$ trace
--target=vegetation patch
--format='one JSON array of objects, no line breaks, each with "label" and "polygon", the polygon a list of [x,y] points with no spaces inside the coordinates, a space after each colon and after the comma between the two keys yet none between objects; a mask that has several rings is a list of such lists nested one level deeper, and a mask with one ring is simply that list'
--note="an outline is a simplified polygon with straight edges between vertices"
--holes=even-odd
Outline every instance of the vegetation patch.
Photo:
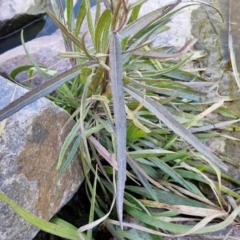
[{"label": "vegetation patch", "polygon": [[[45,231],[67,239],[93,239],[96,226],[100,225],[105,228],[116,238],[136,239],[132,229],[150,234],[151,239],[162,239],[162,237],[174,237],[200,233],[214,232],[237,222],[236,218],[240,211],[236,203],[240,196],[237,192],[230,189],[224,179],[237,185],[240,183],[228,176],[225,158],[216,155],[203,144],[212,137],[222,137],[237,141],[226,132],[222,133],[219,129],[234,130],[239,129],[236,124],[239,120],[239,115],[224,107],[224,102],[234,100],[229,96],[218,96],[216,89],[218,83],[209,81],[194,73],[196,69],[189,68],[190,63],[202,57],[202,52],[191,50],[196,41],[191,39],[181,50],[161,46],[152,48],[151,43],[153,37],[167,30],[166,23],[185,7],[174,10],[182,0],[178,0],[173,4],[161,8],[141,17],[137,17],[144,0],[131,3],[125,0],[104,0],[104,7],[98,0],[94,14],[90,7],[90,1],[83,0],[75,20],[72,1],[66,1],[66,12],[53,0],[54,13],[46,11],[62,31],[67,51],[59,54],[65,58],[69,58],[72,65],[71,69],[58,75],[43,66],[38,66],[28,53],[22,37],[23,44],[33,66],[29,67],[30,75],[35,69],[47,79],[44,84],[32,90],[0,111],[0,121],[32,102],[45,95],[72,115],[66,125],[73,119],[77,121],[62,146],[57,167],[59,171],[58,180],[71,162],[76,152],[80,153],[82,166],[86,177],[85,192],[90,204],[87,224],[68,223],[57,217],[48,222],[34,216],[15,204],[1,192],[0,199],[6,202],[27,221]],[[79,35],[83,22],[87,21],[89,32]],[[210,121],[209,117],[213,112],[220,117]],[[85,40],[90,35],[92,46],[88,47]],[[14,71],[14,76],[23,71],[27,68],[20,68]]]}]

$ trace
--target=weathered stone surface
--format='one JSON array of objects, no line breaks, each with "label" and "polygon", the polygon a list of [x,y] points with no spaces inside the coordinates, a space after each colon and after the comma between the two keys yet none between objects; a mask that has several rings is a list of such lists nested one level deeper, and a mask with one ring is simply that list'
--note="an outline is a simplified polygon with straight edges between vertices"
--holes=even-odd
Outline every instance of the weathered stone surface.
[{"label": "weathered stone surface", "polygon": [[[65,48],[63,39],[60,31],[56,31],[56,32],[49,36],[45,36],[31,41],[26,44],[28,50],[32,57],[39,65],[47,67],[60,73],[70,68],[71,66],[69,60],[62,58],[58,56],[58,52],[65,52]],[[11,71],[20,66],[27,65],[32,65],[26,54],[22,46],[19,46],[1,55],[0,60],[0,74],[7,78],[11,72]],[[33,78],[32,85],[33,88],[43,83],[46,80],[38,74]],[[16,78],[17,81],[27,84],[28,77],[27,72],[18,75]]]},{"label": "weathered stone surface", "polygon": [[[237,100],[225,102],[225,107],[240,115],[240,100],[239,102],[240,94],[239,89],[236,83],[236,80],[233,74],[229,53],[227,36],[228,36],[227,28],[228,18],[225,13],[229,11],[228,6],[234,13],[233,9],[238,7],[239,3],[232,1],[233,5],[227,5],[230,3],[223,0],[214,1],[216,7],[225,11],[224,22],[223,22],[220,15],[214,8],[201,6],[198,10],[193,12],[192,21],[193,28],[192,29],[192,34],[198,39],[198,43],[194,46],[199,49],[204,49],[208,53],[207,57],[202,59],[199,66],[207,69],[202,72],[202,76],[207,80],[220,83],[218,89],[216,90],[219,95],[224,96],[229,96]],[[228,174],[239,181],[240,178],[240,168],[239,153],[240,143],[239,141],[223,138],[214,138],[209,141],[213,151],[228,158],[229,160],[229,169]],[[239,131],[234,131],[230,133],[228,131],[226,134],[239,140],[240,136]],[[235,23],[239,15],[233,14],[232,13],[231,18]],[[232,33],[233,38],[237,39],[238,33],[235,29]],[[235,56],[238,60],[237,50]],[[218,1],[220,5],[219,7]]]},{"label": "weathered stone surface", "polygon": [[[193,39],[192,33],[191,32],[192,26],[191,15],[193,11],[199,8],[198,4],[190,6],[189,2],[182,2],[173,10],[178,9],[187,6],[183,9],[173,17],[172,18],[166,25],[170,27],[170,29],[158,35],[154,38],[154,41],[153,46],[157,46],[162,45],[169,46],[182,47],[188,40]],[[145,3],[144,3],[140,11],[140,16],[144,15],[148,13],[152,12],[158,8],[159,8],[173,3],[177,1],[169,0],[149,0]]]},{"label": "weathered stone surface", "polygon": [[1,10],[0,19],[0,37],[4,36],[22,27],[26,24],[27,24],[37,16],[41,14],[45,13],[46,7],[50,6],[50,2],[47,0],[27,0],[23,1],[15,0],[7,1],[1,0],[0,3],[0,12]]},{"label": "weathered stone surface", "polygon": [[[0,139],[0,190],[4,192],[8,197],[24,208],[40,217],[48,220],[65,204],[66,204],[76,191],[83,180],[83,177],[78,157],[76,157],[61,179],[55,184],[57,174],[56,165],[58,160],[59,152],[64,140],[68,133],[71,126],[63,129],[63,126],[69,117],[67,113],[59,108],[47,99],[41,98],[18,112],[7,119],[6,125]],[[6,204],[0,201],[0,240],[29,240],[33,238],[39,229],[31,226],[22,219]],[[16,89],[15,99],[24,94],[26,90],[0,77],[0,84],[1,88],[0,95],[0,109],[8,105],[14,95],[14,90]]]},{"label": "weathered stone surface", "polygon": [[0,8],[1,10],[0,21],[3,21],[12,19],[19,15],[25,15],[23,14],[33,15],[37,15],[45,12],[45,9],[49,3],[49,1],[47,0],[28,0],[22,1],[16,0],[13,0],[9,1],[0,1]]}]

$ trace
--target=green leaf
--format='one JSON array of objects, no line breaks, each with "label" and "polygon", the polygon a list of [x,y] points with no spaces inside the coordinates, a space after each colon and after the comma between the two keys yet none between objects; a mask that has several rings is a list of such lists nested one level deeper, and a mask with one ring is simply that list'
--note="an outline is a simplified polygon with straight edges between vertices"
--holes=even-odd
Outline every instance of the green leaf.
[{"label": "green leaf", "polygon": [[156,195],[154,190],[153,192],[153,189],[151,185],[147,179],[139,170],[139,168],[140,168],[136,162],[134,162],[128,155],[127,160],[128,158],[128,163],[131,167],[134,172],[137,176],[138,178],[141,182],[145,189],[151,196],[155,201],[157,201],[157,197]]},{"label": "green leaf", "polygon": [[160,156],[168,154],[172,154],[174,152],[163,149],[148,149],[146,150],[140,150],[128,152],[129,155],[133,158],[148,158],[153,157]]},{"label": "green leaf", "polygon": [[22,72],[23,72],[27,71],[33,67],[33,65],[23,65],[25,66],[21,66],[14,69],[9,75],[9,76],[11,79],[15,79],[16,76]]},{"label": "green leaf", "polygon": [[[204,208],[209,208],[209,206],[205,204],[195,200],[180,196],[174,193],[169,191],[165,191],[157,189],[153,189],[153,191],[157,198],[159,202],[160,202],[172,205],[181,205],[197,207]],[[144,187],[129,186],[127,184],[126,189],[129,190],[135,194],[138,194],[142,197],[140,198],[146,197],[150,199],[154,200],[154,199]]]},{"label": "green leaf", "polygon": [[128,145],[130,143],[132,143],[138,139],[146,136],[146,132],[145,132],[137,127],[134,123],[131,122],[127,129],[127,141]]},{"label": "green leaf", "polygon": [[[183,234],[193,228],[193,226],[187,226],[185,225],[172,223],[163,221],[155,217],[150,216],[135,209],[129,206],[126,206],[126,210],[129,214],[143,222],[152,226],[174,233],[178,233]],[[240,207],[237,207],[225,220],[217,224],[212,225],[200,228],[194,233],[207,233],[216,231],[221,230],[233,222],[239,213],[240,211]]]},{"label": "green leaf", "polygon": [[72,147],[68,155],[66,160],[65,161],[62,165],[60,169],[57,177],[57,182],[59,179],[62,175],[64,171],[65,171],[72,161],[78,149],[79,145],[81,141],[81,135],[79,135],[74,142]]},{"label": "green leaf", "polygon": [[170,72],[164,74],[164,76],[170,77],[176,80],[185,81],[189,81],[187,82],[193,81],[193,79],[196,81],[206,81],[206,80],[199,76],[195,74],[190,73],[186,71],[179,69],[175,69]]},{"label": "green leaf", "polygon": [[74,33],[75,37],[78,37],[80,32],[81,27],[84,19],[86,15],[86,10],[85,1],[82,1],[81,4],[80,8],[77,15],[76,21],[76,25],[75,34]]},{"label": "green leaf", "polygon": [[[83,44],[80,38],[79,40],[79,37],[76,37],[70,32],[68,30],[57,18],[49,9],[46,9],[46,12],[57,25],[60,29],[67,39],[68,41],[70,40],[74,43],[81,49],[84,50]],[[92,57],[86,52],[84,53],[91,59]]]},{"label": "green leaf", "polygon": [[161,121],[178,135],[194,147],[211,161],[219,167],[225,171],[227,171],[228,167],[218,159],[218,157],[211,152],[207,147],[192,134],[181,124],[177,121],[175,119],[161,104],[154,100],[149,97],[145,96],[139,91],[129,86],[125,86],[125,91],[127,92],[133,97],[140,102],[144,101],[143,102],[143,105],[157,117]]},{"label": "green leaf", "polygon": [[177,172],[165,163],[159,159],[157,158],[149,158],[153,163],[168,175],[173,178],[176,182],[180,184],[185,188],[191,192],[196,194],[196,193],[189,183],[182,178]]},{"label": "green leaf", "polygon": [[[91,205],[89,217],[89,224],[93,222],[94,220],[94,212],[95,208],[96,196],[97,180],[98,179],[97,168],[96,170],[94,182],[93,188],[91,194],[92,192],[91,201]],[[91,228],[87,231],[87,235],[88,239],[92,239],[92,228]]]},{"label": "green leaf", "polygon": [[74,14],[73,5],[73,1],[66,1],[66,5],[67,19],[67,27],[69,32],[72,32],[74,21]]},{"label": "green leaf", "polygon": [[[174,96],[193,101],[199,101],[203,99],[204,99],[205,94],[192,90],[183,89],[183,88],[174,89],[173,87],[171,88],[167,88],[167,85],[166,88],[160,88],[156,86],[153,86],[145,84],[142,83],[131,79],[128,80],[133,84],[142,88],[143,89],[150,90],[152,94],[152,92],[153,92],[169,96]],[[157,85],[156,83],[155,85]]]},{"label": "green leaf", "polygon": [[63,238],[75,240],[85,239],[87,238],[83,238],[84,234],[80,233],[71,227],[72,228],[60,226],[49,222],[40,218],[39,218],[32,214],[27,211],[12,201],[1,191],[0,192],[0,199],[5,202],[12,207],[15,212],[21,216],[21,217],[34,226],[44,231],[55,235]]},{"label": "green leaf", "polygon": [[60,226],[66,227],[70,229],[75,230],[76,230],[77,232],[78,228],[66,221],[57,217],[53,217],[50,221],[50,222]]},{"label": "green leaf", "polygon": [[80,126],[79,119],[75,124],[66,138],[61,148],[58,159],[57,169],[60,169],[61,165],[62,165],[63,159],[67,151],[67,150],[72,142],[79,132],[80,128]]},{"label": "green leaf", "polygon": [[144,239],[136,235],[136,234],[134,231],[133,233],[128,231],[124,231],[118,228],[117,231],[119,237],[123,237],[124,239],[135,240],[142,240]]},{"label": "green leaf", "polygon": [[167,155],[164,157],[160,158],[160,160],[165,162],[166,163],[170,161],[172,161],[178,159],[184,159],[188,157],[189,157],[189,156],[186,151],[187,150],[183,149],[181,150],[169,155]]},{"label": "green leaf", "polygon": [[128,20],[127,24],[129,24],[137,19],[141,8],[143,3],[145,2],[145,0],[138,5],[134,7],[133,8],[130,16]]},{"label": "green leaf", "polygon": [[[145,28],[144,28],[134,37],[138,38],[144,35],[148,32],[155,28],[159,28],[161,25],[166,24],[169,20],[170,22],[171,18],[183,9],[192,5],[195,5],[193,4],[186,5],[182,7],[177,9],[178,10],[171,11],[182,1],[180,0],[176,0],[178,1],[173,4],[169,5],[163,7],[163,13],[151,24]],[[151,14],[150,12],[149,14]]]},{"label": "green leaf", "polygon": [[109,31],[111,23],[111,13],[109,10],[105,10],[102,14],[97,24],[95,35],[95,39],[96,51],[98,53],[106,53],[106,50],[107,44],[106,37],[108,40],[109,35]]},{"label": "green leaf", "polygon": [[176,224],[168,222],[163,221],[155,217],[147,215],[147,214],[140,212],[140,211],[128,206],[126,206],[126,211],[132,216],[140,221],[150,225],[151,226],[157,227],[157,228],[169,231],[173,233],[182,233],[186,232],[192,228],[191,226],[188,226],[180,224]]},{"label": "green leaf", "polygon": [[94,26],[96,30],[97,23],[99,20],[101,13],[101,0],[96,0],[96,6],[95,21],[95,26]]},{"label": "green leaf", "polygon": [[42,70],[32,57],[29,53],[26,47],[24,40],[23,33],[23,29],[21,32],[21,41],[25,52],[27,56],[30,61],[42,76],[42,77],[46,79],[46,80],[49,79],[49,76],[43,71]]}]

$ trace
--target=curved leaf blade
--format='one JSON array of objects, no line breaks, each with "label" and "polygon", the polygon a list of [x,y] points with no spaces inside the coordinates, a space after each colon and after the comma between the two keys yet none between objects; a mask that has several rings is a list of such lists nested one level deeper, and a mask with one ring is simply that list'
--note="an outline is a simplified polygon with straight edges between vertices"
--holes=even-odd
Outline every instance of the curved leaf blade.
[{"label": "curved leaf blade", "polygon": [[31,224],[47,232],[64,238],[69,239],[75,240],[86,239],[82,233],[78,233],[78,231],[68,227],[59,226],[59,225],[52,223],[37,217],[23,208],[18,205],[9,199],[4,193],[0,191],[0,199],[5,202],[12,207],[14,211],[18,214],[24,219]]},{"label": "curved leaf blade", "polygon": [[181,1],[182,0],[177,0],[177,2],[171,5],[162,7],[162,8],[156,10],[147,14],[133,22],[128,25],[120,31],[121,37],[123,40],[126,36],[127,37],[137,34],[140,31],[148,26],[155,21],[163,16],[169,12],[178,5]]},{"label": "curved leaf blade", "polygon": [[124,90],[128,93],[138,101],[141,102],[145,99],[143,105],[150,111],[161,121],[168,127],[183,139],[193,146],[196,149],[205,156],[212,162],[225,171],[227,171],[228,167],[218,159],[216,155],[215,155],[198,139],[192,134],[169,113],[161,104],[154,100],[149,97],[145,96],[139,91],[129,86],[125,86]]},{"label": "curved leaf blade", "polygon": [[82,67],[91,65],[95,62],[89,62],[82,64],[74,67],[62,73],[41,85],[28,92],[8,105],[0,111],[0,121],[1,121],[15,113],[24,107],[44,96],[52,92],[66,82],[73,79],[75,77],[80,74],[81,70]]}]

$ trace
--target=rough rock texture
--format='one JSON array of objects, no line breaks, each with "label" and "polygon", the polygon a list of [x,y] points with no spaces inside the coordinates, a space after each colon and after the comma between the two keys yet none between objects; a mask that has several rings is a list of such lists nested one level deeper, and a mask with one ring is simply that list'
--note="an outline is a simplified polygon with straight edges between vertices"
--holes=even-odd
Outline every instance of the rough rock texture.
[{"label": "rough rock texture", "polygon": [[0,37],[4,36],[13,31],[22,27],[30,21],[34,19],[35,16],[39,16],[41,14],[45,13],[45,9],[49,6],[49,1],[47,0],[27,0],[23,1],[15,0],[7,1],[1,0],[0,3],[0,12],[1,10],[0,19]]},{"label": "rough rock texture", "polygon": [[16,0],[12,0],[10,1],[0,1],[0,9],[5,11],[1,11],[0,20],[1,21],[2,21],[8,20],[14,18],[19,15],[27,14],[32,15],[37,15],[45,12],[45,9],[48,4],[48,0],[28,0],[22,1]]},{"label": "rough rock texture", "polygon": [[[198,10],[193,12],[192,23],[196,27],[192,28],[192,34],[198,39],[198,43],[194,46],[199,49],[203,49],[208,52],[207,57],[201,60],[199,68],[200,67],[207,69],[201,74],[205,79],[211,81],[219,82],[219,86],[217,90],[218,94],[222,96],[229,96],[233,98],[237,98],[238,100],[227,102],[223,105],[239,115],[240,113],[240,93],[232,69],[229,55],[229,51],[227,42],[228,35],[227,28],[228,20],[226,14],[230,7],[231,15],[230,19],[233,27],[232,35],[234,42],[234,52],[238,63],[239,59],[237,50],[239,47],[238,41],[239,37],[239,31],[236,31],[236,27],[238,22],[239,16],[235,9],[239,8],[239,2],[232,2],[232,5],[228,5],[230,2],[222,0],[218,0],[214,6],[219,8],[218,1],[220,4],[220,8],[225,14],[225,20],[223,23],[219,14],[213,8],[201,6]],[[240,177],[240,165],[239,154],[240,142],[224,138],[216,138],[209,141],[210,145],[215,147],[211,148],[218,153],[226,157],[230,160],[229,170],[228,174],[239,181]],[[239,131],[229,133],[228,131],[226,134],[238,139],[240,138]]]},{"label": "rough rock texture", "polygon": [[[63,39],[60,31],[56,31],[56,32],[49,36],[45,36],[31,41],[26,44],[28,50],[32,57],[39,65],[43,66],[48,67],[53,70],[55,70],[59,73],[70,68],[71,67],[70,63],[68,59],[63,59],[56,54],[59,52],[65,52],[65,48]],[[19,46],[1,55],[0,60],[0,74],[7,78],[11,72],[11,71],[20,66],[27,65],[32,65],[25,52],[22,46]],[[45,79],[38,74],[34,78],[32,82],[32,86],[33,88],[43,83]],[[24,84],[28,84],[28,76],[26,72],[18,75],[16,80]]]},{"label": "rough rock texture", "polygon": [[[80,184],[83,180],[83,177],[78,157],[76,157],[72,164],[68,168],[61,179],[55,184],[57,173],[56,166],[61,146],[70,129],[70,126],[63,130],[63,126],[69,117],[67,113],[59,108],[47,99],[41,98],[18,112],[7,119],[6,125],[0,139],[0,190],[15,202],[34,214],[40,217],[48,220],[65,204],[66,204],[77,190]],[[6,204],[0,201],[0,240],[29,240],[33,238],[39,230],[31,226],[22,219]],[[26,90],[0,77],[0,84],[1,88],[0,95],[0,108],[2,108],[11,102],[12,97],[17,98],[24,94]],[[16,93],[14,97],[14,89],[16,89]]]},{"label": "rough rock texture", "polygon": [[[186,6],[186,7],[173,17],[170,22],[165,24],[171,28],[169,30],[162,33],[155,37],[153,45],[155,46],[162,45],[170,46],[181,47],[182,47],[186,42],[187,41],[193,38],[191,31],[192,27],[192,24],[191,15],[193,11],[199,8],[199,4],[195,5],[188,6],[190,2],[182,2],[173,10],[178,9],[183,7]],[[140,11],[140,16],[150,13],[158,8],[159,8],[173,3],[177,1],[169,0],[149,0],[145,3],[144,3]]]}]

